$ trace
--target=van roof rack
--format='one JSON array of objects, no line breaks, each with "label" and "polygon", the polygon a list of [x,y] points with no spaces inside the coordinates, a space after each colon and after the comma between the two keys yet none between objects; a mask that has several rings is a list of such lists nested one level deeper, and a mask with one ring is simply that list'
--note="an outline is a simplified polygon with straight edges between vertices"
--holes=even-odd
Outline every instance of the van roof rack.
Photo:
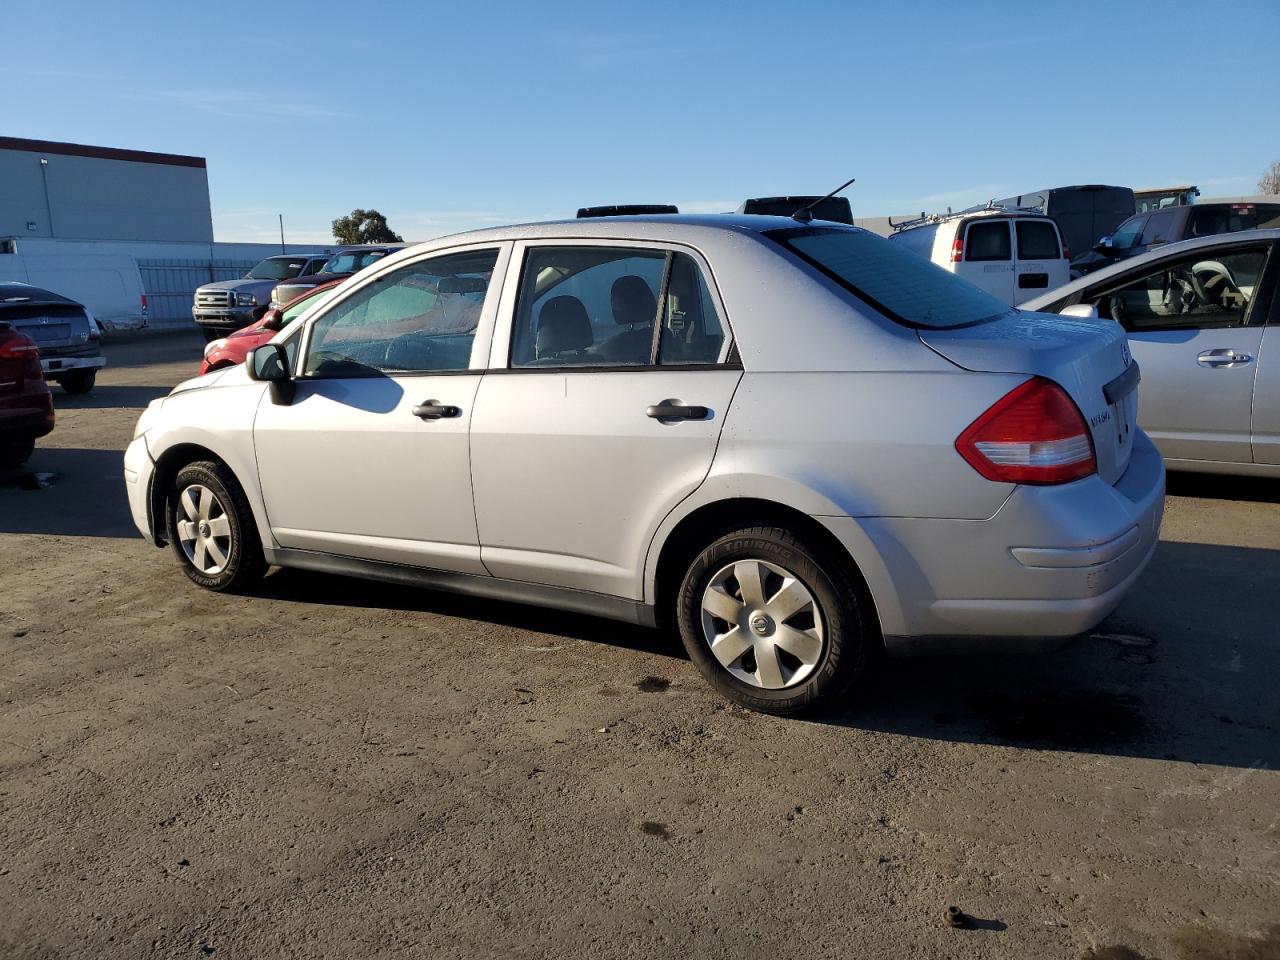
[{"label": "van roof rack", "polygon": [[992,200],[984,204],[977,204],[955,212],[948,207],[946,213],[928,214],[923,212],[917,217],[895,223],[889,218],[889,226],[895,231],[909,229],[927,224],[940,223],[959,217],[980,213],[1024,213],[1029,215],[1044,216],[1038,209],[1031,207],[1014,206],[998,203]]},{"label": "van roof rack", "polygon": [[677,205],[665,204],[620,204],[612,205],[587,207],[579,208],[577,212],[577,218],[587,218],[621,216],[667,214],[679,214]]}]

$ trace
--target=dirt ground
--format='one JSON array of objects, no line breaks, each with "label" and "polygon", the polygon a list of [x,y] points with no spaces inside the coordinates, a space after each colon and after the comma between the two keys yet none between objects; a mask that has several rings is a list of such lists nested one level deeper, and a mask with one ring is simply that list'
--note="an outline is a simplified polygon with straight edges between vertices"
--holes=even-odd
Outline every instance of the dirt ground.
[{"label": "dirt ground", "polygon": [[[24,472],[0,474],[0,958],[291,957],[927,957],[1264,960],[1280,954],[1280,483],[1173,476],[1161,547],[1139,586],[1098,633],[1045,658],[916,660],[890,664],[856,702],[819,720],[776,720],[726,705],[703,684],[674,638],[602,621],[313,574],[275,572],[254,596],[215,596],[189,584],[170,555],[138,537],[126,510],[120,459],[141,406],[194,372],[200,344],[189,334],[113,343],[100,385],[90,397],[56,396],[58,423]],[[972,917],[965,930],[943,924],[948,903]]]}]

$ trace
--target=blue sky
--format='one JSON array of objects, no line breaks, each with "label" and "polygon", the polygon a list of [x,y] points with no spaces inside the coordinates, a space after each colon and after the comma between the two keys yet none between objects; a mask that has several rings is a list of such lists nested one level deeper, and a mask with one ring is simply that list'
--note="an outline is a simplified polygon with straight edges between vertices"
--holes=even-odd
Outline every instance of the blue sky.
[{"label": "blue sky", "polygon": [[938,209],[1053,185],[1100,181],[1136,187],[1198,183],[1206,196],[1250,192],[1266,165],[1280,156],[1280,119],[1275,78],[1280,2],[1013,2],[879,3],[725,2],[568,3],[282,2],[195,4],[48,1],[6,5],[3,130],[8,135],[207,156],[216,238],[228,241],[273,240],[281,211],[290,241],[327,241],[329,221],[355,207],[377,207],[408,240],[479,226],[569,215],[581,204],[672,201],[688,212],[730,210],[747,196],[828,191],[852,175],[859,179],[848,194],[859,217]]}]

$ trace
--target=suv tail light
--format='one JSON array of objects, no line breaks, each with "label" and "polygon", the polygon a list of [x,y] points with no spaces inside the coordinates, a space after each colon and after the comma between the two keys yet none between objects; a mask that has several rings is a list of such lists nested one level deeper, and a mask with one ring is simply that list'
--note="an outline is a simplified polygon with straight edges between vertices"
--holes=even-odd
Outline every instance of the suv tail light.
[{"label": "suv tail light", "polygon": [[0,327],[0,360],[18,361],[22,363],[22,371],[20,375],[23,379],[43,380],[38,348],[35,342],[27,336],[11,329]]},{"label": "suv tail light", "polygon": [[961,235],[958,231],[953,241],[950,259],[950,262],[957,263],[963,261],[963,240]]},{"label": "suv tail light", "polygon": [[1069,482],[1094,474],[1097,468],[1092,438],[1085,420],[1076,405],[1061,387],[1049,380],[1035,376],[1008,393],[971,424],[956,440],[956,450],[983,477],[997,482],[1049,485]]}]

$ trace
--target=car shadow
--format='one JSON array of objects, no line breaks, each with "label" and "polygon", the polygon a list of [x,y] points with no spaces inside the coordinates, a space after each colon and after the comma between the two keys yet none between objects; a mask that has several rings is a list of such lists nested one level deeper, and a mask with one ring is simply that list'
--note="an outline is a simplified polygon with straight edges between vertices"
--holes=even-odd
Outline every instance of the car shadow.
[{"label": "car shadow", "polygon": [[139,535],[132,522],[124,486],[121,451],[37,446],[32,458],[20,468],[0,469],[0,533],[98,537],[135,537]]},{"label": "car shadow", "polygon": [[1280,551],[1165,541],[1160,544],[1151,567],[1117,613],[1093,631],[1051,654],[1023,657],[945,657],[888,662],[874,683],[867,683],[858,705],[829,711],[818,722],[948,741],[1172,760],[1263,770],[1280,768],[1280,704],[1275,695],[1275,678],[1280,675],[1280,633],[1275,626],[1274,609],[1263,598],[1280,596]]},{"label": "car shadow", "polygon": [[[1263,597],[1280,595],[1280,551],[1162,541],[1149,570],[1115,616],[1054,653],[1037,656],[955,656],[887,661],[853,693],[848,703],[811,718],[812,722],[944,741],[1180,761],[1264,770],[1280,768],[1280,719],[1273,681],[1280,673],[1280,637]],[[685,654],[676,635],[579,615],[324,574],[279,569],[263,583],[258,595],[291,602],[416,611],[481,621],[683,659]]]},{"label": "car shadow", "polygon": [[1226,500],[1241,500],[1268,503],[1280,503],[1280,482],[1273,478],[1219,475],[1187,472],[1168,472],[1166,480],[1168,494],[1174,496]]},{"label": "car shadow", "polygon": [[338,575],[288,569],[277,569],[254,591],[255,595],[280,601],[341,606],[356,608],[411,611],[485,622],[505,627],[556,635],[679,659],[687,659],[682,643],[675,634],[591,616],[490,599],[471,597],[423,588],[371,581]]},{"label": "car shadow", "polygon": [[144,385],[97,385],[89,394],[71,395],[54,385],[52,392],[56,410],[68,409],[145,408],[152,400],[166,396],[170,393],[171,388],[166,386]]},{"label": "car shadow", "polygon": [[102,351],[107,360],[107,369],[113,369],[152,365],[160,363],[191,362],[193,371],[200,361],[205,343],[203,336],[195,328],[169,331],[155,331],[114,334],[103,340]]}]

